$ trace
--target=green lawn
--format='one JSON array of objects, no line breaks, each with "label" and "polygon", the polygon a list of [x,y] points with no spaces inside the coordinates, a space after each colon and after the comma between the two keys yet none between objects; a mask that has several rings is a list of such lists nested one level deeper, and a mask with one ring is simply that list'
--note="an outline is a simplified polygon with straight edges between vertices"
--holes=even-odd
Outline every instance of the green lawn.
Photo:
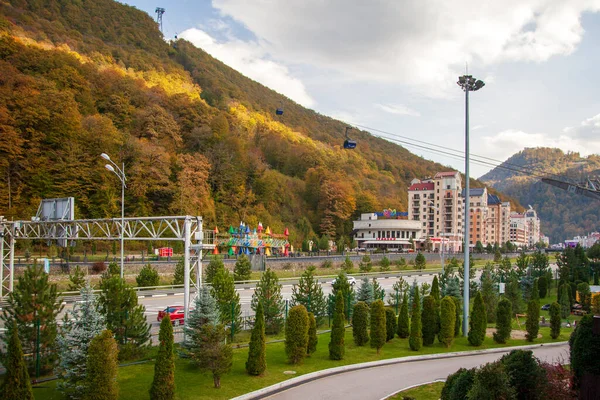
[{"label": "green lawn", "polygon": [[[209,374],[200,372],[185,359],[176,359],[176,373],[177,399],[227,399],[283,381],[293,376],[285,375],[283,371],[296,370],[296,376],[319,370],[351,364],[390,358],[458,351],[503,347],[530,344],[522,340],[510,340],[506,345],[497,345],[488,337],[482,346],[476,348],[468,345],[466,338],[462,337],[457,338],[454,345],[448,350],[438,343],[415,353],[409,349],[408,340],[396,338],[386,344],[378,356],[375,350],[368,347],[354,347],[351,329],[346,330],[346,355],[343,361],[333,361],[328,359],[328,351],[329,333],[320,336],[317,352],[305,361],[303,365],[293,366],[286,362],[283,343],[275,343],[267,345],[267,373],[262,377],[250,377],[245,372],[245,362],[247,358],[247,348],[235,349],[232,372],[222,377],[222,389],[212,388],[212,378]],[[148,390],[152,380],[154,366],[151,362],[119,368],[120,399],[149,399]],[[56,381],[40,385],[34,389],[35,399],[61,399],[60,393],[55,390]],[[534,343],[544,343],[553,342],[549,336],[549,328],[540,328],[541,338]],[[556,341],[568,341],[568,333],[563,333]]]},{"label": "green lawn", "polygon": [[440,398],[441,392],[446,382],[436,382],[431,384],[419,386],[399,393],[395,395],[388,398],[387,400],[401,400],[406,397],[413,398],[417,400],[437,400]]}]

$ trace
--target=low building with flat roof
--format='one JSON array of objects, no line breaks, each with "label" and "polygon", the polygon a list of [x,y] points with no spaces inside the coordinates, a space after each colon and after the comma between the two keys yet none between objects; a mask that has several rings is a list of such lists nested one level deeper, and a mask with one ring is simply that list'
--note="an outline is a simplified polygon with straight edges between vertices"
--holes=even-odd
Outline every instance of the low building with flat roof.
[{"label": "low building with flat roof", "polygon": [[392,217],[388,218],[380,216],[376,213],[363,213],[358,221],[353,221],[353,237],[359,248],[372,249],[384,249],[387,251],[406,251],[423,248],[424,242],[422,235],[421,222],[413,220],[401,219],[397,217]]}]

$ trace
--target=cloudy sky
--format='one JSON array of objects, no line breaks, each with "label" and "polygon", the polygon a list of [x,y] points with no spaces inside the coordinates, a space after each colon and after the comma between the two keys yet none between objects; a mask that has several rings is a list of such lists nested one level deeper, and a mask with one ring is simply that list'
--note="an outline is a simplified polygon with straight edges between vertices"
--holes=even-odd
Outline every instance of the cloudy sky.
[{"label": "cloudy sky", "polygon": [[[242,73],[305,106],[346,122],[395,135],[437,144],[450,149],[464,150],[464,94],[456,84],[457,77],[467,71],[487,84],[482,90],[470,95],[471,131],[471,153],[502,161],[525,147],[549,146],[587,154],[600,152],[600,0],[505,0],[501,1],[383,0],[178,0],[166,1],[130,0],[125,2],[153,15],[156,6],[164,7],[164,33],[166,38],[183,37]],[[464,161],[406,145],[414,153],[464,171]],[[472,165],[472,175],[480,176],[491,167]]]}]

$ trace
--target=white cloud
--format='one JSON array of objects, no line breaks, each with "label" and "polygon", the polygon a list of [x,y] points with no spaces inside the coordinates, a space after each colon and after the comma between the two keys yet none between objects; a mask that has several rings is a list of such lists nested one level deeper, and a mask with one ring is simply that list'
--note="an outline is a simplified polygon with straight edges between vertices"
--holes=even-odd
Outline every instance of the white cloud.
[{"label": "white cloud", "polygon": [[[254,42],[247,42],[229,37],[226,41],[218,42],[203,30],[194,28],[183,31],[179,36],[201,48],[216,58],[250,78],[257,81],[306,107],[313,107],[316,103],[308,93],[303,83],[298,79],[292,76],[286,66],[282,64],[269,59],[269,55],[261,44]],[[224,26],[219,26],[219,30],[226,30]]]},{"label": "white cloud", "polygon": [[571,54],[578,46],[584,32],[580,20],[583,13],[600,11],[600,2],[596,0],[482,0],[433,1],[411,0],[381,0],[374,2],[339,0],[258,0],[250,2],[246,0],[213,0],[213,5],[220,13],[241,23],[262,42],[270,54],[277,54],[278,59],[293,64],[307,63],[336,71],[356,79],[397,83],[417,88],[419,94],[431,97],[447,97],[454,88],[453,79],[464,71],[464,62],[480,67],[510,61],[524,61],[543,62],[554,56]]},{"label": "white cloud", "polygon": [[598,114],[581,122],[579,126],[573,127],[568,127],[563,130],[564,133],[570,135],[575,138],[579,139],[590,140],[600,140],[600,114]]},{"label": "white cloud", "polygon": [[399,115],[403,115],[419,117],[421,114],[417,111],[407,106],[399,104],[386,104],[388,105],[376,103],[374,107],[379,109],[388,113]]}]

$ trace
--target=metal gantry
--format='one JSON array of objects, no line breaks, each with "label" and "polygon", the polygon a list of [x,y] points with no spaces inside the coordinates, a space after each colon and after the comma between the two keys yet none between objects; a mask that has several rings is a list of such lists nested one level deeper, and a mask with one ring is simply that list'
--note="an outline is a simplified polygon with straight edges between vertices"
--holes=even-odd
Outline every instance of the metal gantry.
[{"label": "metal gantry", "polygon": [[[190,301],[190,288],[193,283],[197,291],[201,284],[203,250],[209,250],[214,249],[214,234],[213,230],[203,231],[203,221],[201,216],[165,216],[161,217],[146,217],[132,218],[41,221],[35,219],[31,221],[0,221],[0,252],[2,264],[0,271],[0,299],[14,289],[14,253],[16,240],[59,240],[68,243],[77,240],[121,240],[121,231],[125,240],[134,241],[147,240],[174,241],[184,242],[184,295],[185,321],[187,321]],[[190,282],[190,272],[193,268],[196,273],[196,282]]]}]

